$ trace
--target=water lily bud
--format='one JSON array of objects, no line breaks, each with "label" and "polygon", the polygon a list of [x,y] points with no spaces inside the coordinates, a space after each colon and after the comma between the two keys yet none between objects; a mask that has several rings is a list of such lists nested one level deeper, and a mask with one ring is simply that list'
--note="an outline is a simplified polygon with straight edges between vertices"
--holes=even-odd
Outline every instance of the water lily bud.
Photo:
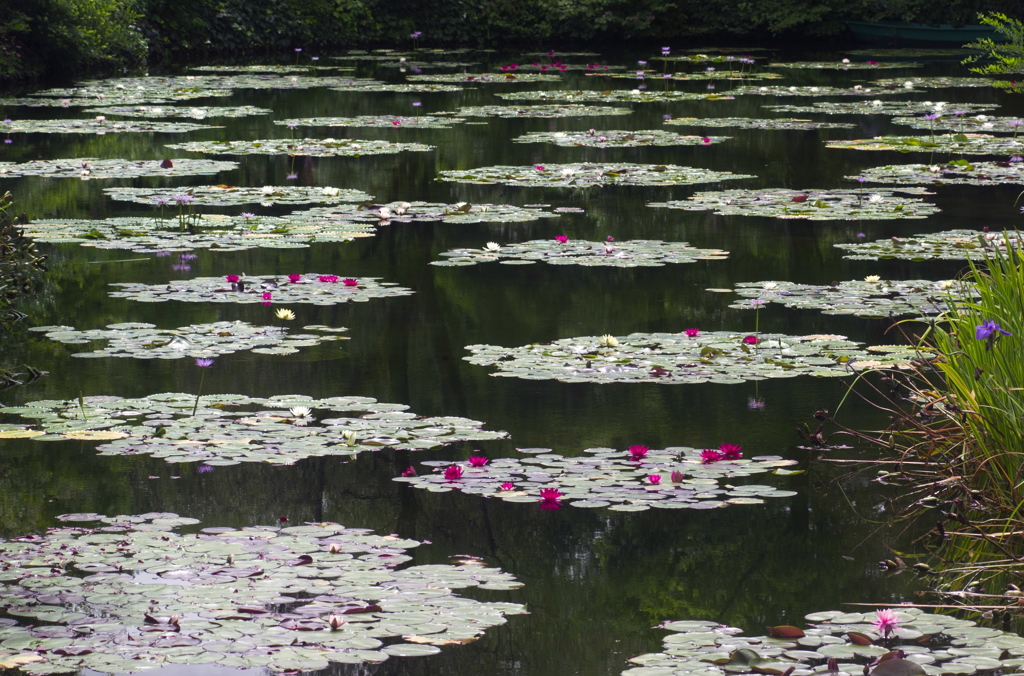
[{"label": "water lily bud", "polygon": [[336,543],[332,543],[329,548],[329,553],[340,553],[341,551],[341,547],[340,545]]},{"label": "water lily bud", "polygon": [[346,445],[351,446],[357,446],[357,436],[356,432],[350,430],[342,431],[342,436],[344,441]]},{"label": "water lily bud", "polygon": [[337,615],[332,615],[328,618],[328,622],[331,629],[333,631],[340,629],[345,622],[343,618]]}]

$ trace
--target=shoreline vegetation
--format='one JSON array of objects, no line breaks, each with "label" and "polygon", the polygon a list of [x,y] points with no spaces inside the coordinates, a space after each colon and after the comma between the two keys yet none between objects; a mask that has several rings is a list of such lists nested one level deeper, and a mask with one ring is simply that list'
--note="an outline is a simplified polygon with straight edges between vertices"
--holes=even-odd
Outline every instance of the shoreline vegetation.
[{"label": "shoreline vegetation", "polygon": [[804,46],[817,40],[830,41],[846,32],[844,20],[884,20],[959,25],[977,23],[979,12],[1004,12],[1012,16],[1024,14],[1024,0],[955,0],[937,5],[920,0],[852,0],[784,0],[774,3],[731,3],[690,0],[589,0],[578,4],[552,0],[485,0],[477,2],[446,0],[425,4],[402,0],[140,0],[28,0],[0,16],[0,86],[40,78],[98,76],[129,73],[168,64],[238,57],[284,57],[304,49],[324,51],[378,46],[459,47],[534,45],[599,45],[677,41],[736,41],[759,44],[798,38]]}]

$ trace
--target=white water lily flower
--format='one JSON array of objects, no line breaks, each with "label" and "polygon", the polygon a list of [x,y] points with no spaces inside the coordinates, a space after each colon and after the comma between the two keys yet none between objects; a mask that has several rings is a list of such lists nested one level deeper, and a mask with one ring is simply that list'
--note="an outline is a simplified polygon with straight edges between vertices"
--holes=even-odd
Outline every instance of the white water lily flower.
[{"label": "white water lily flower", "polygon": [[862,86],[860,85],[855,85],[853,89],[856,90],[861,90],[862,88]]},{"label": "white water lily flower", "polygon": [[262,189],[263,194],[272,194],[275,192],[275,188],[272,186],[263,186]]},{"label": "white water lily flower", "polygon": [[289,411],[293,417],[300,418],[306,418],[311,416],[312,412],[310,408],[303,406],[295,406],[297,407],[290,408]]},{"label": "white water lily flower", "polygon": [[762,284],[762,288],[766,290],[772,290],[777,289],[778,285],[776,282],[768,281]]},{"label": "white water lily flower", "polygon": [[884,201],[884,198],[878,194],[874,194],[869,197],[868,201],[875,204],[880,203]]},{"label": "white water lily flower", "polygon": [[485,250],[489,252],[497,252],[501,250],[501,245],[493,241],[489,241],[486,245]]},{"label": "white water lily flower", "polygon": [[607,347],[617,347],[619,344],[617,338],[609,334],[605,334],[601,336],[600,340],[602,344]]},{"label": "white water lily flower", "polygon": [[842,63],[847,64],[851,63],[849,58],[844,58],[843,60],[842,58]]},{"label": "white water lily flower", "polygon": [[928,167],[928,171],[932,173],[937,173],[941,172],[941,167],[937,165],[933,165]]},{"label": "white water lily flower", "polygon": [[864,278],[864,282],[869,283],[878,283],[880,280],[880,276],[876,275],[869,275]]},{"label": "white water lily flower", "polygon": [[342,437],[346,445],[351,446],[357,446],[357,436],[356,432],[350,430],[342,431]]},{"label": "white water lily flower", "polygon": [[872,100],[871,105],[875,107],[879,107],[883,105],[881,100]]},{"label": "white water lily flower", "polygon": [[402,202],[394,208],[394,213],[400,216],[405,214],[409,208],[411,208],[411,204],[407,202]]},{"label": "white water lily flower", "polygon": [[951,288],[954,284],[954,280],[943,280],[936,283],[936,286],[940,289],[947,290]]},{"label": "white water lily flower", "polygon": [[990,122],[986,122],[981,125],[982,130],[983,129],[990,129],[993,127],[993,123]]},{"label": "white water lily flower", "polygon": [[340,189],[335,187],[324,187],[321,192],[326,196],[336,196],[340,194]]},{"label": "white water lily flower", "polygon": [[936,102],[934,105],[934,109],[937,111],[941,110],[946,106],[946,102]]},{"label": "white water lily flower", "polygon": [[385,206],[386,207],[380,207],[378,211],[378,216],[382,221],[390,219],[391,215],[391,209]]},{"label": "white water lily flower", "polygon": [[912,88],[914,85],[915,84],[911,81],[905,81],[903,86],[906,88]]}]

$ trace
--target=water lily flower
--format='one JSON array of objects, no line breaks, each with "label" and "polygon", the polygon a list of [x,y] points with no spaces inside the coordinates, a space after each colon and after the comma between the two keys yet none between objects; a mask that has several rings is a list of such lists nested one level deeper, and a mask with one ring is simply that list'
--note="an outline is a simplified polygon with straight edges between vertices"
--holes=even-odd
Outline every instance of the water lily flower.
[{"label": "water lily flower", "polygon": [[489,252],[496,252],[500,251],[501,247],[498,243],[492,241],[486,243],[485,250]]},{"label": "water lily flower", "polygon": [[208,473],[214,471],[214,467],[210,465],[204,463],[197,466],[197,473],[203,474]]},{"label": "water lily flower", "polygon": [[340,280],[337,275],[319,275],[317,279],[321,282],[330,283],[334,283]]},{"label": "water lily flower", "polygon": [[564,243],[563,244],[568,242],[568,237],[564,235],[559,235],[554,238],[556,242],[560,243]]},{"label": "water lily flower", "polygon": [[868,198],[869,203],[877,204],[883,202],[884,198],[878,194],[873,194]]},{"label": "water lily flower", "polygon": [[612,242],[614,241],[614,237],[610,236],[607,236],[606,238],[606,242]]},{"label": "water lily flower", "polygon": [[289,411],[293,417],[300,418],[308,418],[312,416],[312,411],[310,408],[303,406],[297,406],[289,409]]},{"label": "water lily flower", "polygon": [[869,283],[878,283],[880,280],[880,276],[876,275],[869,275],[864,278],[864,282]]},{"label": "water lily flower", "polygon": [[886,639],[894,630],[899,628],[900,617],[890,609],[886,609],[878,610],[876,614],[876,620],[871,623],[877,631]]},{"label": "water lily flower", "polygon": [[483,456],[470,456],[468,460],[471,467],[481,467],[485,466],[489,462],[488,458]]},{"label": "water lily flower", "polygon": [[347,446],[357,446],[357,433],[352,430],[346,430],[342,432],[342,437],[344,441]]},{"label": "water lily flower", "polygon": [[723,460],[737,460],[743,457],[741,452],[742,446],[728,443],[722,443],[719,448]]},{"label": "water lily flower", "polygon": [[335,615],[331,615],[328,619],[328,623],[332,631],[338,630],[346,622],[341,616]]},{"label": "water lily flower", "polygon": [[684,331],[686,336],[690,338],[696,338],[699,334],[699,329],[695,328],[689,328]]},{"label": "water lily flower", "polygon": [[990,345],[1002,335],[1008,336],[1012,336],[1011,333],[1001,328],[999,324],[993,320],[984,320],[982,324],[976,326],[976,340],[988,340]]},{"label": "water lily flower", "polygon": [[215,359],[209,358],[195,358],[195,365],[202,368],[207,368],[213,365]]},{"label": "water lily flower", "polygon": [[936,285],[939,289],[946,290],[950,289],[954,284],[954,280],[941,280],[936,283]]},{"label": "water lily flower", "polygon": [[685,476],[683,472],[678,470],[673,470],[671,473],[670,478],[673,483],[681,483],[684,479]]},{"label": "water lily flower", "polygon": [[502,484],[501,483],[500,490],[504,492],[511,491],[514,489],[514,484],[510,482],[506,482]]},{"label": "water lily flower", "polygon": [[422,106],[422,102],[416,101],[417,102],[413,102],[412,105],[414,107],[418,107]]},{"label": "water lily flower", "polygon": [[723,458],[722,454],[717,450],[711,449],[706,449],[701,451],[700,457],[701,457],[702,464],[710,464],[722,460]]},{"label": "water lily flower", "polygon": [[702,137],[701,141],[703,145],[708,145],[711,143],[711,139],[708,137]]},{"label": "water lily flower", "polygon": [[537,165],[536,164],[535,169],[539,171],[544,171],[545,169],[546,168],[542,165]]},{"label": "water lily flower", "polygon": [[265,300],[271,300],[272,298],[272,293],[268,291],[266,291],[262,293],[262,299]]},{"label": "water lily flower", "polygon": [[561,508],[561,499],[564,495],[556,489],[552,489],[541,489],[540,494],[541,498],[540,503],[540,508],[546,510],[557,510]]},{"label": "water lily flower", "polygon": [[289,321],[294,320],[296,316],[294,312],[290,310],[284,308],[280,308],[275,312],[275,316],[280,319]]},{"label": "water lily flower", "polygon": [[194,201],[194,197],[190,195],[184,194],[179,195],[174,195],[173,199],[180,204],[186,204]]},{"label": "water lily flower", "polygon": [[406,477],[414,477],[418,475],[414,467],[409,466],[402,472],[401,476]]},{"label": "water lily flower", "polygon": [[298,283],[301,279],[301,275],[299,274],[289,274],[288,277],[289,282],[295,284],[293,283]]},{"label": "water lily flower", "polygon": [[749,397],[747,403],[748,409],[753,410],[759,410],[763,409],[765,405],[763,399],[756,397]]},{"label": "water lily flower", "polygon": [[750,345],[757,345],[759,341],[757,337],[753,335],[748,335],[743,338],[743,343]]},{"label": "water lily flower", "polygon": [[342,281],[343,285],[347,287],[357,287],[359,283],[358,280],[351,278],[347,278]]},{"label": "water lily flower", "polygon": [[842,59],[842,63],[847,64],[851,63],[849,62],[851,61],[847,58],[843,58],[845,59]]},{"label": "water lily flower", "polygon": [[296,173],[289,173],[286,177],[287,180],[294,180],[298,178],[298,174]]},{"label": "water lily flower", "polygon": [[631,457],[628,459],[631,461],[642,462],[648,453],[648,447],[641,445],[633,445],[628,448]]},{"label": "water lily flower", "polygon": [[446,468],[444,472],[444,478],[449,482],[453,482],[459,480],[462,476],[464,471],[462,467],[456,464],[453,464]]},{"label": "water lily flower", "polygon": [[247,220],[248,220],[255,217],[255,214],[250,212],[243,212],[239,215]]},{"label": "water lily flower", "polygon": [[600,341],[603,346],[613,348],[618,346],[619,342],[616,337],[609,334],[604,334],[600,337]]},{"label": "water lily flower", "polygon": [[648,475],[647,479],[648,479],[649,484],[654,485],[659,485],[661,481],[661,476],[656,474]]}]

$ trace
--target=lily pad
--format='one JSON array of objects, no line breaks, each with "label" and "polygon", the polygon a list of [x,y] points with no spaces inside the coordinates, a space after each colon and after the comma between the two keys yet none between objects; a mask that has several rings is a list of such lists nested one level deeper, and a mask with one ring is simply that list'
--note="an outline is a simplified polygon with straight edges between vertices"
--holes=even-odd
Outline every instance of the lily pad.
[{"label": "lily pad", "polygon": [[811,375],[819,377],[841,376],[863,368],[905,365],[906,355],[870,354],[842,336],[826,335],[792,336],[767,333],[756,336],[721,331],[701,332],[695,335],[660,333],[636,333],[622,337],[585,336],[511,348],[489,345],[469,345],[470,356],[463,358],[473,364],[498,368],[490,375],[567,382],[643,382],[669,384],[691,384],[709,382],[734,384],[746,381]]},{"label": "lily pad", "polygon": [[882,87],[902,87],[906,89],[919,88],[945,88],[968,87],[990,87],[994,84],[992,80],[986,78],[976,77],[936,76],[914,76],[901,78],[886,78],[873,81],[872,84]]},{"label": "lily pad", "polygon": [[976,286],[949,280],[937,282],[925,280],[882,280],[876,277],[869,277],[865,280],[845,281],[830,285],[799,284],[785,281],[772,281],[736,284],[736,293],[748,300],[738,300],[729,306],[736,309],[756,309],[765,303],[772,302],[795,308],[820,310],[825,314],[837,314],[876,317],[907,315],[928,316],[940,314],[948,309],[945,301],[954,285],[959,296],[976,294]]},{"label": "lily pad", "polygon": [[955,133],[957,134],[934,135],[917,137],[911,136],[882,136],[871,139],[837,140],[827,142],[825,147],[857,150],[915,152],[974,154],[1018,154],[1024,151],[1024,136],[1019,140],[1015,138],[999,137],[974,133]]},{"label": "lily pad", "polygon": [[[421,464],[433,468],[433,472],[394,478],[418,488],[428,490],[443,486],[469,494],[515,502],[543,502],[541,490],[556,490],[576,508],[608,508],[618,511],[641,511],[651,508],[698,508],[704,500],[714,495],[722,507],[743,502],[726,503],[731,497],[741,500],[754,494],[765,498],[793,496],[793,492],[779,490],[771,486],[733,486],[732,481],[797,463],[777,456],[704,462],[701,450],[688,447],[672,447],[662,450],[646,450],[642,460],[631,460],[631,453],[608,448],[589,448],[579,456],[567,457],[546,450],[538,457],[496,459],[481,467],[445,461],[428,461]],[[549,497],[544,508],[555,508],[554,499]],[[461,473],[451,471],[453,466],[461,469]]]},{"label": "lily pad", "polygon": [[192,186],[185,188],[142,188],[122,187],[106,188],[103,192],[115,200],[135,202],[150,205],[169,204],[171,208],[176,208],[175,197],[183,195],[193,198],[188,203],[193,206],[229,206],[249,204],[260,204],[265,207],[280,204],[329,203],[344,202],[360,202],[372,199],[371,195],[358,190],[308,186],[281,186],[241,187],[222,185]]},{"label": "lily pad", "polygon": [[[703,622],[665,622],[659,627],[673,632],[664,638],[664,652],[638,655],[628,661],[642,667],[623,671],[624,676],[644,673],[642,669],[663,669],[665,674],[714,673],[780,675],[793,669],[799,674],[860,674],[868,671],[879,676],[918,676],[925,674],[998,673],[1011,669],[1010,655],[995,651],[996,657],[976,657],[976,651],[987,649],[987,641],[1018,637],[1014,634],[974,626],[974,622],[947,616],[927,614],[915,607],[893,608],[899,626],[888,640],[881,638],[874,626],[878,622],[876,613],[841,613],[834,611],[810,614],[807,618],[812,624],[805,630],[795,627],[784,627],[791,636],[745,636],[740,628]],[[827,658],[836,658],[841,662],[830,670],[822,663]],[[866,637],[868,644],[853,642],[851,636]],[[813,650],[795,648],[799,646],[818,646]],[[904,657],[890,651],[904,650]],[[940,627],[933,620],[942,620]]]},{"label": "lily pad", "polygon": [[598,106],[587,106],[579,104],[559,105],[503,106],[499,105],[477,106],[460,108],[456,114],[463,117],[544,118],[551,118],[597,116],[614,116],[631,114],[633,110],[622,107]]},{"label": "lily pad", "polygon": [[489,262],[514,263],[542,262],[559,265],[605,266],[616,267],[656,267],[671,263],[690,263],[705,260],[725,260],[729,252],[715,249],[699,249],[691,247],[686,242],[665,242],[654,240],[634,240],[610,243],[572,240],[563,244],[551,239],[530,241],[480,249],[457,249],[442,253],[445,260],[432,262],[431,265],[450,266],[463,266]]},{"label": "lily pad", "polygon": [[161,122],[147,121],[131,122],[106,120],[102,115],[94,119],[42,119],[14,120],[10,122],[0,122],[0,132],[13,133],[54,133],[58,134],[79,133],[97,134],[139,132],[164,133],[182,133],[219,128],[214,126],[183,122]]},{"label": "lily pad", "polygon": [[[47,101],[48,106],[64,105],[63,101],[69,101],[68,105],[80,106],[85,105],[97,106],[106,105],[121,106],[163,104],[209,97],[229,97],[233,92],[228,89],[207,89],[189,86],[177,86],[165,89],[143,90],[130,90],[111,88],[90,89],[86,88],[77,88],[49,90],[32,94],[41,101]],[[62,98],[42,98],[44,97],[64,97]]]},{"label": "lily pad", "polygon": [[[6,569],[0,599],[21,621],[4,629],[5,645],[20,644],[42,650],[4,658],[3,667],[19,666],[26,674],[45,674],[83,670],[105,673],[126,673],[183,663],[242,668],[272,667],[276,671],[322,669],[333,663],[381,662],[391,656],[411,657],[439,652],[439,647],[402,643],[402,631],[410,628],[474,638],[513,615],[526,612],[520,604],[483,602],[454,595],[453,589],[491,585],[510,589],[521,585],[510,575],[487,565],[443,564],[402,567],[420,542],[325,522],[289,527],[254,527],[237,530],[211,529],[186,535],[175,530],[198,521],[166,512],[133,516],[69,515],[70,522],[41,535],[0,542],[0,557]],[[73,595],[61,591],[63,582],[77,580]],[[46,577],[38,576],[42,561],[51,562]],[[55,631],[66,631],[60,639],[45,638]],[[108,572],[92,572],[99,561]],[[52,617],[55,608],[68,618]]]},{"label": "lily pad", "polygon": [[860,176],[849,176],[848,179],[864,178],[872,182],[909,185],[934,184],[986,185],[996,183],[1024,183],[1024,162],[999,161],[995,162],[986,161],[972,162],[961,159],[929,165],[924,164],[889,165],[869,168],[861,171]]},{"label": "lily pad", "polygon": [[275,120],[275,124],[291,126],[356,127],[403,128],[448,128],[465,120],[453,117],[440,117],[427,115],[410,117],[406,116],[368,115],[352,117],[328,117],[294,118],[282,120]]},{"label": "lily pad", "polygon": [[455,224],[518,222],[525,222],[558,216],[557,212],[543,210],[543,205],[534,205],[527,207],[497,204],[463,202],[452,204],[417,202],[394,202],[380,205],[344,204],[296,213],[305,217],[320,217],[330,220],[370,222],[381,225],[419,221],[438,221]]},{"label": "lily pad", "polygon": [[622,79],[651,80],[656,82],[660,80],[693,81],[734,81],[773,80],[784,79],[778,73],[723,70],[717,70],[713,68],[709,68],[703,71],[691,72],[660,73],[653,71],[630,73],[616,73],[600,72],[588,73],[587,76],[598,76]]},{"label": "lily pad", "polygon": [[955,103],[924,101],[896,101],[875,99],[868,101],[842,102],[816,102],[811,105],[778,105],[766,106],[766,109],[786,113],[862,114],[909,115],[918,114],[922,115],[949,110],[962,110],[966,113],[974,113],[994,110],[1000,106],[996,104],[968,103]]},{"label": "lily pad", "polygon": [[443,93],[463,91],[463,88],[453,84],[427,83],[383,84],[364,84],[354,87],[331,88],[337,91],[348,93],[355,91],[362,93],[407,93],[412,94],[435,93]]},{"label": "lily pad", "polygon": [[76,98],[102,97],[107,104],[120,104],[119,97],[138,97],[171,100],[177,99],[179,93],[185,95],[198,92],[230,92],[237,89],[286,90],[333,87],[351,87],[376,84],[374,80],[332,75],[291,75],[276,73],[227,73],[194,75],[121,77],[82,82],[71,88],[44,90],[33,95]]},{"label": "lily pad", "polygon": [[912,117],[902,116],[891,119],[894,124],[915,128],[939,131],[950,131],[958,133],[969,132],[996,132],[1017,133],[1024,124],[1024,119],[1011,117],[995,117],[982,114],[969,117],[959,110],[952,110],[936,119],[929,120],[924,117]]},{"label": "lily pad", "polygon": [[462,73],[440,74],[425,74],[409,75],[406,79],[411,82],[454,83],[510,83],[557,82],[562,80],[562,76],[555,74],[518,72],[490,73]]},{"label": "lily pad", "polygon": [[[265,353],[271,347],[276,355],[299,352],[299,348],[313,346],[323,342],[345,340],[343,336],[336,335],[338,330],[327,327],[328,333],[317,333],[318,327],[306,327],[307,333],[289,333],[285,326],[257,326],[243,321],[223,321],[202,324],[195,324],[174,329],[158,329],[155,324],[135,323],[110,325],[104,329],[79,330],[65,326],[51,326],[35,327],[29,330],[46,333],[46,337],[58,342],[81,345],[96,341],[106,341],[108,345],[93,351],[73,354],[79,357],[130,357],[140,359],[208,358],[248,350]],[[274,313],[268,312],[268,317],[272,318]]]},{"label": "lily pad", "polygon": [[791,118],[761,119],[755,118],[700,118],[685,117],[667,119],[664,124],[692,127],[753,129],[766,130],[810,130],[840,128],[852,128],[857,125],[846,123],[823,122]]},{"label": "lily pad", "polygon": [[[711,210],[720,215],[764,216],[785,219],[826,220],[884,220],[925,218],[939,211],[937,207],[918,198],[897,197],[890,191],[867,191],[851,189],[820,190],[764,189],[736,189],[713,192],[698,192],[687,199],[660,203],[651,203],[647,206],[689,210]],[[921,188],[906,188],[906,192],[913,194],[932,194]]]},{"label": "lily pad", "polygon": [[754,176],[674,165],[612,164],[555,164],[531,166],[494,166],[463,170],[448,170],[439,172],[438,180],[474,184],[501,184],[532,187],[571,187],[578,188],[609,185],[633,185],[656,186],[686,185],[749,178]]},{"label": "lily pad", "polygon": [[[188,280],[173,280],[164,284],[150,285],[139,283],[111,283],[120,290],[111,292],[109,296],[147,302],[164,302],[170,300],[189,302],[241,303],[248,304],[271,301],[275,304],[310,303],[317,305],[332,305],[348,302],[365,302],[374,298],[406,296],[414,293],[410,289],[369,277],[354,279],[355,284],[349,284],[337,275],[324,275],[317,273],[300,274],[293,282],[289,276],[243,276],[236,282],[228,282],[224,277],[206,278],[201,277]],[[267,292],[271,298],[263,298]]]},{"label": "lily pad", "polygon": [[137,105],[133,106],[105,106],[85,109],[85,113],[93,113],[99,115],[138,118],[184,118],[195,119],[218,118],[237,118],[249,116],[272,114],[271,109],[245,105],[239,106],[210,106],[206,107]]},{"label": "lily pad", "polygon": [[766,64],[767,67],[793,69],[826,70],[836,70],[841,71],[854,70],[902,69],[919,67],[923,64],[902,62],[856,61],[847,59],[839,61],[811,61],[789,62],[777,62]]},{"label": "lily pad", "polygon": [[421,152],[435,150],[434,146],[414,142],[402,143],[379,140],[345,139],[336,139],[332,138],[318,139],[305,138],[303,139],[265,139],[249,141],[208,141],[173,144],[168,144],[166,147],[189,151],[216,154],[241,155],[259,154],[325,157],[342,156],[355,157],[384,154],[393,154],[405,151]]},{"label": "lily pad", "polygon": [[739,57],[729,54],[715,54],[693,53],[691,54],[680,54],[668,56],[656,56],[651,58],[654,60],[673,62],[696,63],[731,63],[739,67],[745,64],[740,59],[742,58],[751,61],[758,59],[763,59],[766,57],[746,55]]},{"label": "lily pad", "polygon": [[78,178],[84,180],[97,179],[130,178],[149,176],[177,176],[210,175],[235,169],[239,166],[237,162],[200,159],[144,160],[78,158],[39,160],[20,163],[0,162],[0,176],[7,177],[36,176],[51,178]]},{"label": "lily pad", "polygon": [[920,260],[949,260],[982,259],[986,253],[1020,247],[1022,243],[1018,232],[992,233],[984,233],[974,230],[961,229],[902,238],[897,237],[862,243],[843,243],[833,245],[848,252],[843,258],[858,260],[899,259]]},{"label": "lily pad", "polygon": [[507,433],[483,430],[484,423],[460,417],[423,417],[407,412],[407,405],[380,403],[368,397],[336,397],[317,399],[301,395],[279,395],[268,399],[231,394],[197,396],[183,393],[162,393],[134,399],[106,396],[89,396],[79,399],[34,401],[23,406],[4,408],[2,414],[19,415],[34,421],[33,427],[48,434],[33,439],[73,438],[85,432],[116,432],[95,440],[113,439],[97,446],[99,455],[127,455],[148,454],[171,463],[202,462],[213,466],[252,462],[287,466],[309,457],[332,456],[354,457],[357,453],[379,451],[387,448],[417,451],[459,442],[503,439]]},{"label": "lily pad", "polygon": [[783,97],[791,97],[795,96],[808,97],[833,96],[875,96],[908,93],[909,89],[877,87],[873,88],[860,86],[846,87],[820,86],[749,85],[751,86],[741,86],[723,93],[724,96],[761,95]]},{"label": "lily pad", "polygon": [[623,89],[621,90],[550,90],[527,92],[507,92],[497,93],[498,97],[508,100],[526,100],[555,101],[567,103],[642,103],[699,100],[720,100],[732,98],[727,94],[714,94],[679,91],[661,91],[641,89]]},{"label": "lily pad", "polygon": [[531,132],[513,139],[513,142],[524,143],[548,143],[565,147],[594,147],[598,148],[695,145],[706,146],[727,140],[731,137],[683,136],[675,133],[657,130],[623,131],[618,130],[604,131],[591,130],[572,132]]}]

